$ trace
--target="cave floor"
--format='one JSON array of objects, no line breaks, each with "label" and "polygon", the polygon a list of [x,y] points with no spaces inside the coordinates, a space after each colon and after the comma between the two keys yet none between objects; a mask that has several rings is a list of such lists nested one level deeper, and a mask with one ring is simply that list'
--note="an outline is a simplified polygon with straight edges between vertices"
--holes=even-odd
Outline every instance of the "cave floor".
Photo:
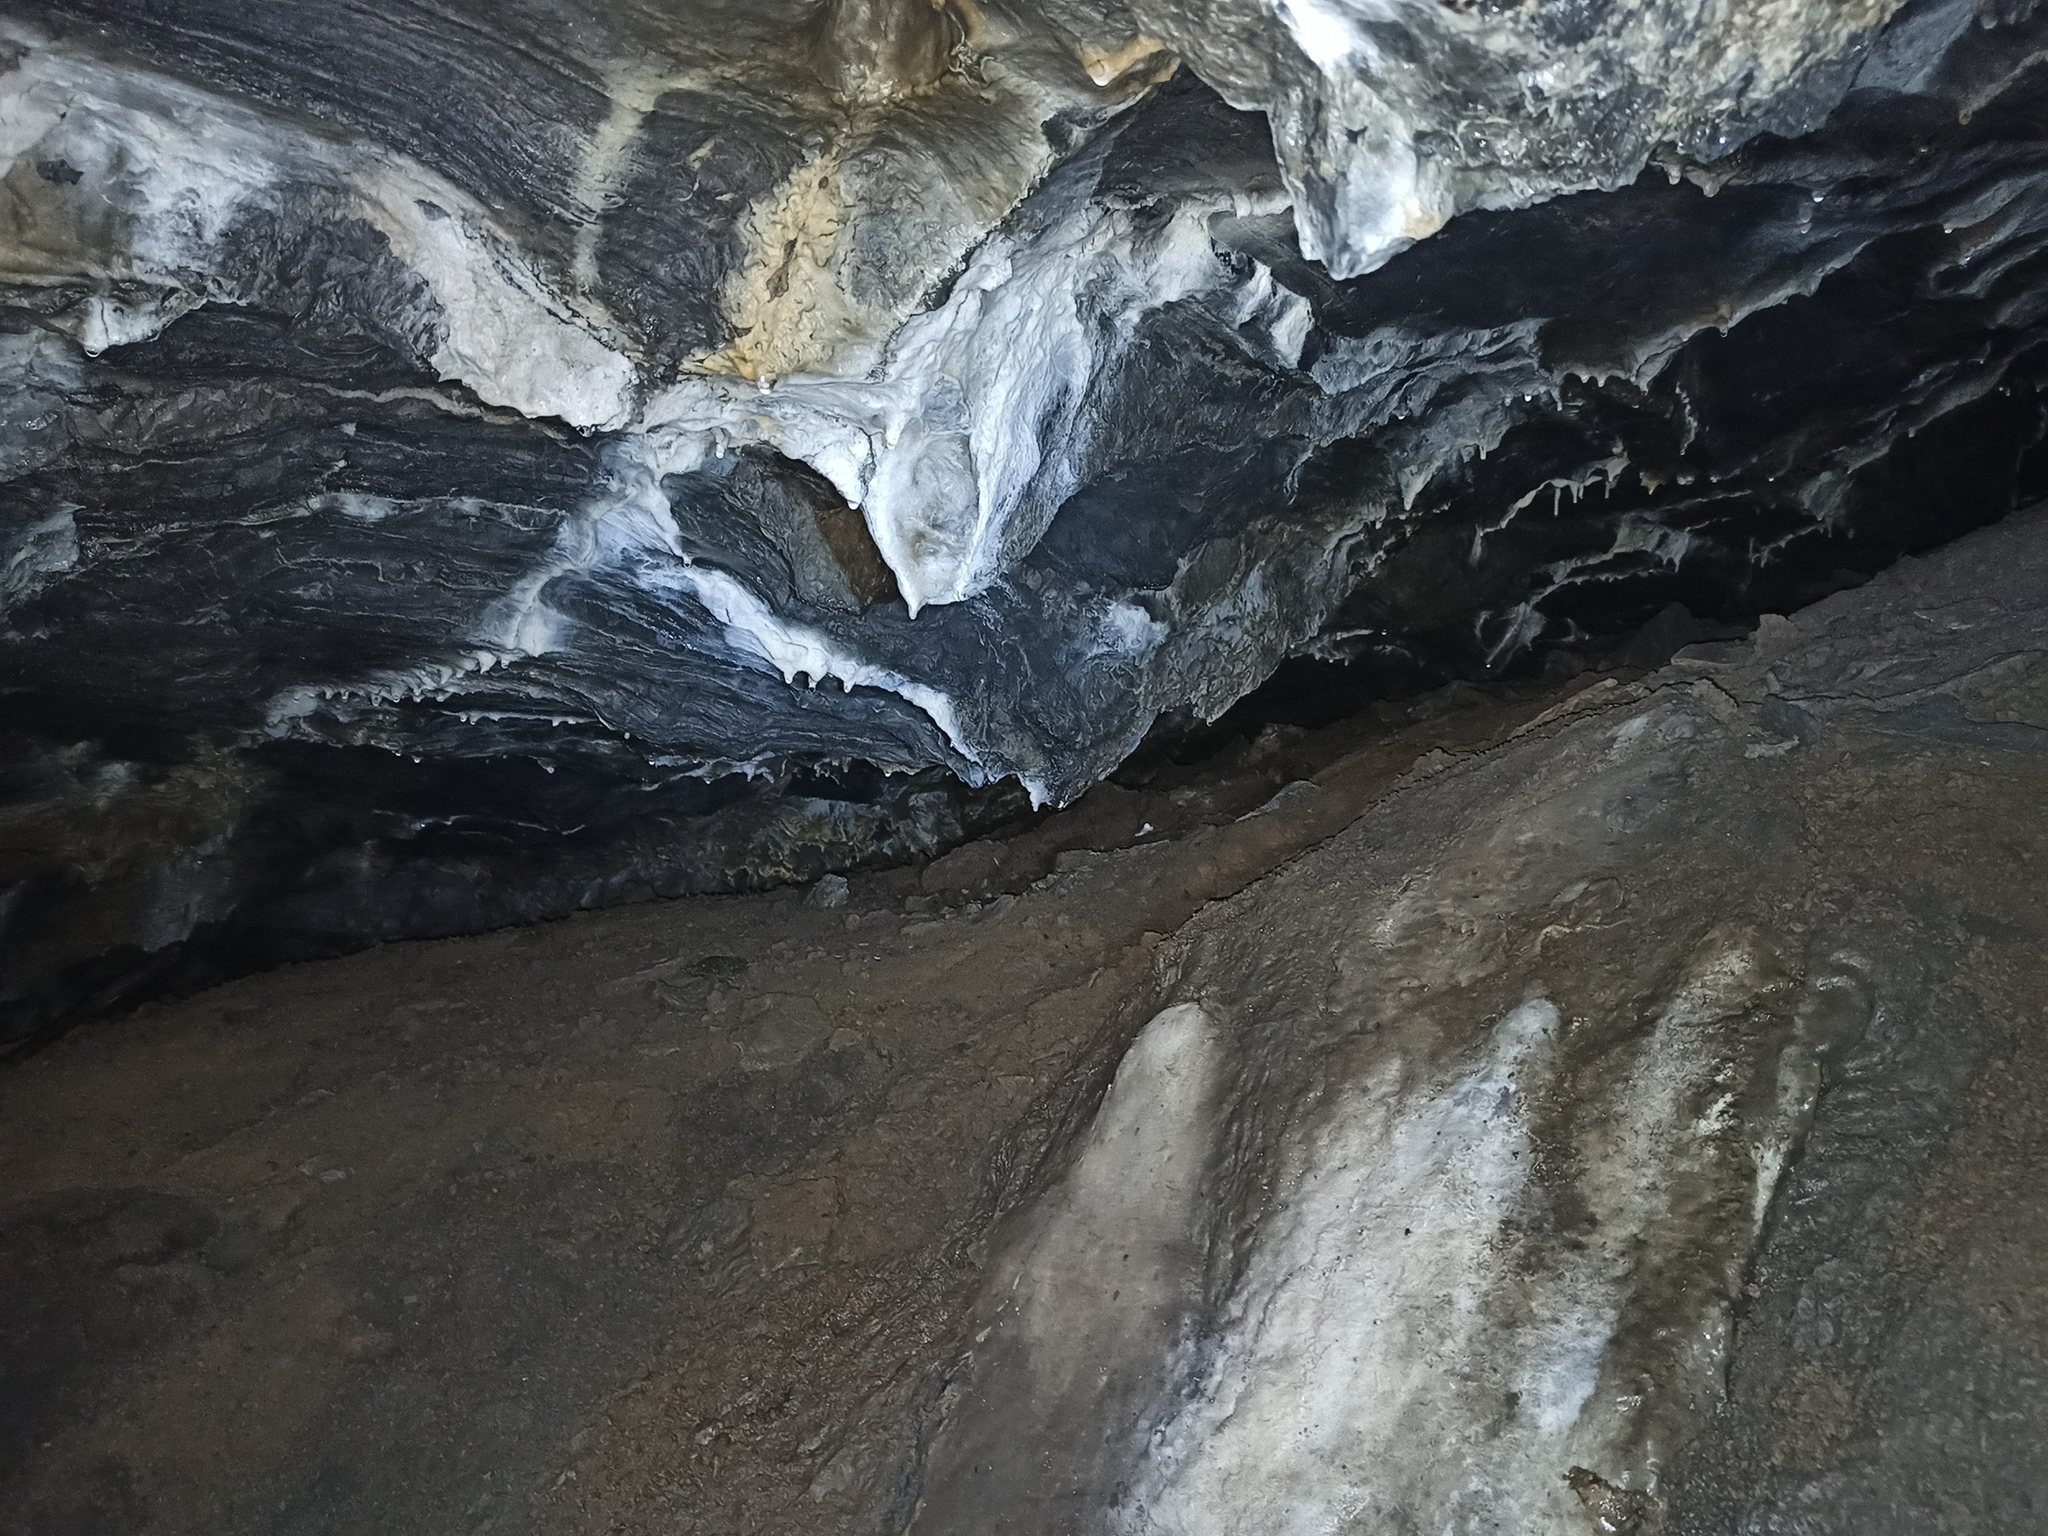
[{"label": "cave floor", "polygon": [[[1003,1262],[1005,1218],[1056,1183],[1133,1036],[1185,994],[1236,1020],[1248,1096],[1295,1075],[1280,1122],[1379,1072],[1420,1109],[1541,999],[1564,1053],[1538,1110],[1575,1151],[1558,1185],[1627,1204],[1630,1153],[1588,1161],[1609,1110],[1670,1138],[1626,1080],[1669,1042],[1698,1133],[1643,1163],[1643,1180],[1697,1162],[1695,1228],[1735,1234],[1612,1271],[1654,1305],[1632,1348],[1661,1350],[1658,1318],[1724,1317],[1734,1340],[1708,1394],[1652,1403],[1661,1424],[1712,1425],[1671,1472],[1673,1530],[1980,1531],[2032,1529],[2048,1486],[2037,1426],[2048,1417],[2048,1048],[2040,1031],[2048,781],[2048,517],[2035,512],[1735,643],[1683,652],[1668,668],[1488,696],[1467,688],[1314,732],[1274,731],[915,869],[856,876],[841,907],[796,890],[646,904],[483,937],[399,945],[278,971],[73,1031],[0,1078],[0,1529],[9,1532],[808,1532],[922,1529],[1080,1530],[1033,1477],[1095,1423],[1016,1419],[975,1298]],[[1510,1301],[1586,1248],[1590,1229],[1514,1234],[1487,1240]],[[1654,1530],[1645,1508],[1592,1475],[1573,1485],[1592,1529]],[[977,1449],[1009,1440],[1015,1523],[990,1517]],[[1565,1467],[1543,1460],[1530,1486],[1562,1500]],[[1518,1434],[1514,1391],[1480,1439]]]},{"label": "cave floor", "polygon": [[1005,840],[971,844],[926,868],[854,876],[845,907],[823,908],[797,890],[652,903],[473,938],[403,944],[272,972],[76,1031],[0,1076],[0,1258],[7,1390],[0,1402],[0,1524],[8,1532],[814,1530],[907,1516],[909,1453],[932,1417],[991,1227],[1088,1103],[1155,993],[1155,949],[1190,916],[1339,829],[1421,762],[1485,749],[1536,719],[1618,687],[1611,674],[1494,697],[1458,685],[1417,705],[1307,733],[1281,727],[1137,789],[1112,784]]}]

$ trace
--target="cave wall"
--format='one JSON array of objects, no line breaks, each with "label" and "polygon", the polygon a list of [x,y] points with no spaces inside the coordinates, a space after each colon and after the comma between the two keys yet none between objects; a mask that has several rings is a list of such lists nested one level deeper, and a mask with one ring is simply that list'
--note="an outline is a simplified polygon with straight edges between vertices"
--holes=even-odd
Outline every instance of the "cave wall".
[{"label": "cave wall", "polygon": [[553,7],[46,2],[14,6],[2,27],[0,705],[9,737],[1,904],[9,1038],[138,991],[385,937],[470,930],[647,894],[726,889],[922,854],[1097,782],[1160,725],[1216,717],[1281,667],[1339,663],[1391,687],[1497,673],[1543,647],[1604,644],[1674,604],[1725,622],[1790,608],[1995,516],[2039,485],[2044,26],[2029,10],[1964,4],[1546,8],[1209,5]]}]

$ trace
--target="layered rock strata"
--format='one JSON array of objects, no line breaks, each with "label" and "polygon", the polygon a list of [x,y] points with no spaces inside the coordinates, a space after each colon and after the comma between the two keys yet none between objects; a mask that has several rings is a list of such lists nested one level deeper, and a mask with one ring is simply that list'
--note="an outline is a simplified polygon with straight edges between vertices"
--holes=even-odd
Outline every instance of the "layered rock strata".
[{"label": "layered rock strata", "polygon": [[1789,607],[1995,514],[2038,475],[2043,22],[1962,3],[1399,9],[1333,3],[816,5],[307,7],[33,0],[5,20],[0,574],[10,755],[8,1014],[15,1032],[150,981],[397,934],[459,931],[652,891],[720,889],[920,853],[1100,780],[1162,719],[1213,719],[1290,657],[1365,663],[1411,684],[1502,669],[1539,646],[1611,640],[1675,601],[1718,620]]}]

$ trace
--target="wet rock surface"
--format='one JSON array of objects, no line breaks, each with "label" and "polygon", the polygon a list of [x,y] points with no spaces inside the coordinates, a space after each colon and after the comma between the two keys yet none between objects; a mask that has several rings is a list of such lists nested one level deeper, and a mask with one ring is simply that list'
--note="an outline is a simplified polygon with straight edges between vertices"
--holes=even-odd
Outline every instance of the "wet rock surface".
[{"label": "wet rock surface", "polygon": [[259,965],[394,937],[472,932],[653,894],[735,890],[929,856],[1103,780],[1150,734],[1213,718],[1281,668],[1362,667],[1382,694],[1496,675],[1542,648],[1604,647],[1673,603],[1723,623],[1791,609],[2039,495],[2043,29],[2032,8],[1971,3],[1427,7],[1384,18],[1348,4],[627,3],[594,7],[31,0],[0,23],[0,487],[0,910],[5,1038]]},{"label": "wet rock surface", "polygon": [[0,1076],[0,1284],[7,1286],[4,1505],[23,1531],[1239,1531],[1320,1528],[1905,1532],[2027,1529],[2048,1499],[2040,1450],[2048,1217],[2037,1191],[2048,1064],[2040,1035],[2048,514],[2029,512],[1737,640],[1549,689],[1453,695],[1310,732],[1271,731],[924,868],[855,874],[839,907],[783,891],[642,905],[489,937],[418,943],[282,970],[69,1035]]}]

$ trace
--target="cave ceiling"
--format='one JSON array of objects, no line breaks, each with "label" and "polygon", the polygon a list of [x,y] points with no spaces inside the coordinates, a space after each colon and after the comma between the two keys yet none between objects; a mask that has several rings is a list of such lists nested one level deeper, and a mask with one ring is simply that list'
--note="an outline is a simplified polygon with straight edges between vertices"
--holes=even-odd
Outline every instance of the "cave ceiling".
[{"label": "cave ceiling", "polygon": [[989,817],[1080,795],[1165,721],[1213,720],[1288,662],[1350,663],[1424,681],[1499,672],[1544,647],[1612,640],[1675,602],[1720,620],[1789,608],[1998,515],[2036,484],[2048,218],[2048,27],[2026,4],[1802,0],[1390,4],[1374,0],[670,0],[361,0],[12,0],[0,34],[0,714],[10,741],[0,920],[16,952],[9,1029],[81,1005],[122,965],[267,923],[271,954],[546,915],[640,891],[713,888],[932,850]]}]

